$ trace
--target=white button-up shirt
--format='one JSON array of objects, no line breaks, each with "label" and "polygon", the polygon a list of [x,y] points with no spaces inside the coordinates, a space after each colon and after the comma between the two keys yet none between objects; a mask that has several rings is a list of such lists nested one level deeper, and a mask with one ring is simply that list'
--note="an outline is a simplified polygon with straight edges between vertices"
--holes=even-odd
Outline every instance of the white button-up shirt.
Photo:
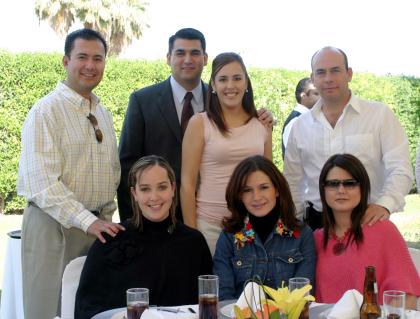
[{"label": "white button-up shirt", "polygon": [[349,153],[359,158],[364,165],[369,175],[371,186],[371,193],[370,202],[383,206],[391,212],[402,210],[405,204],[404,197],[409,191],[412,185],[413,176],[409,156],[408,139],[398,120],[391,110],[384,104],[377,102],[362,100],[352,94],[351,98],[342,113],[335,126],[331,126],[322,112],[322,99],[315,104],[311,111],[300,116],[296,121],[291,132],[286,150],[284,168],[284,174],[287,178],[298,213],[298,217],[302,219],[306,201],[313,202],[315,210],[322,211],[322,206],[319,193],[319,175],[324,164],[329,157],[338,153]]},{"label": "white button-up shirt", "polygon": [[[37,102],[29,112],[25,121],[22,132],[22,146],[18,179],[18,194],[24,196],[29,202],[33,202],[41,209],[67,228],[76,227],[86,231],[91,224],[97,219],[90,211],[99,210],[109,221],[116,208],[114,199],[120,176],[120,167],[117,149],[115,132],[111,115],[99,103],[99,99],[92,93],[91,103],[64,84],[60,82],[54,91]],[[96,139],[94,129],[87,117],[90,111],[97,119],[99,128],[103,134],[103,140],[100,144]]]},{"label": "white button-up shirt", "polygon": [[[177,113],[179,122],[181,123],[181,118],[183,109],[184,99],[187,92],[171,75],[170,82],[173,94],[174,101],[176,108]],[[204,101],[202,85],[201,80],[199,84],[191,91],[193,95],[191,102],[193,108],[194,114],[200,112],[204,111]]]}]

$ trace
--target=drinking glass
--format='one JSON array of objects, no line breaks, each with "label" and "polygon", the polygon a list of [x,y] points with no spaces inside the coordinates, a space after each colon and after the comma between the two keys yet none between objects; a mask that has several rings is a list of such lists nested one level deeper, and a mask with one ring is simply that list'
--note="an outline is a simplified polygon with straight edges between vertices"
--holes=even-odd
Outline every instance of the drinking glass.
[{"label": "drinking glass", "polygon": [[218,319],[218,300],[219,284],[219,280],[218,276],[214,275],[202,275],[198,277],[199,297],[199,319]]},{"label": "drinking glass", "polygon": [[[305,286],[306,285],[310,284],[310,280],[308,278],[300,277],[289,278],[289,291],[292,291],[296,289],[299,289]],[[309,293],[310,292],[306,293],[309,294]]]},{"label": "drinking glass", "polygon": [[[289,279],[289,283],[288,288],[290,292],[296,289],[299,289],[305,286],[310,284],[310,280],[308,278],[302,277],[295,277]],[[309,302],[306,302],[305,306],[302,311],[299,317],[299,319],[308,319],[309,317]],[[309,295],[309,290],[308,292],[304,295]]]},{"label": "drinking glass", "polygon": [[402,291],[392,290],[388,290],[383,292],[383,303],[385,315],[387,319],[405,319],[405,300],[406,294]]},{"label": "drinking glass", "polygon": [[127,319],[140,319],[141,316],[145,309],[149,308],[149,290],[146,288],[131,288],[126,291],[127,299]]}]

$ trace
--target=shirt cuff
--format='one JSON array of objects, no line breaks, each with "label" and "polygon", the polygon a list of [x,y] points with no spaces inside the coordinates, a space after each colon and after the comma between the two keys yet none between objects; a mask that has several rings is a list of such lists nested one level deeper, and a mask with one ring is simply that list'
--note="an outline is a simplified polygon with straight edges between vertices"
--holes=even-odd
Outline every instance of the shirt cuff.
[{"label": "shirt cuff", "polygon": [[87,233],[87,230],[93,222],[95,222],[98,218],[94,215],[88,210],[85,209],[76,216],[74,222],[74,226],[81,229],[86,233]]},{"label": "shirt cuff", "polygon": [[383,197],[382,197],[378,199],[374,204],[381,206],[388,210],[388,211],[390,214],[395,212],[397,211],[396,206],[393,200],[389,198]]}]

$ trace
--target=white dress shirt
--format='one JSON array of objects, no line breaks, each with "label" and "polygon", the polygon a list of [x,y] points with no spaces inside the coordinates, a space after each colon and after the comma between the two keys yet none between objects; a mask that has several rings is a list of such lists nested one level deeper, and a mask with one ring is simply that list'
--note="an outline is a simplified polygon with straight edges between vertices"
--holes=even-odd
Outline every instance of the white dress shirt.
[{"label": "white dress shirt", "polygon": [[349,153],[355,155],[364,165],[369,175],[371,186],[371,193],[370,202],[383,206],[391,213],[403,209],[405,203],[404,198],[411,188],[413,176],[409,156],[408,139],[398,120],[391,110],[384,104],[377,102],[362,100],[352,94],[351,98],[342,113],[335,126],[331,126],[322,112],[322,98],[315,104],[311,111],[300,116],[292,128],[285,156],[284,173],[289,184],[298,213],[298,217],[302,219],[306,201],[313,202],[315,210],[321,211],[322,207],[319,193],[319,175],[324,164],[329,157],[338,153]]},{"label": "white dress shirt", "polygon": [[[99,210],[109,221],[116,206],[114,199],[120,176],[120,167],[117,149],[115,132],[111,115],[99,103],[99,99],[92,93],[91,103],[64,84],[60,82],[54,91],[37,102],[29,112],[25,121],[22,132],[22,146],[18,178],[18,194],[23,196],[30,202],[34,203],[66,228],[76,227],[86,231],[91,224],[97,219],[90,211]],[[87,117],[90,111],[97,119],[99,128],[103,134],[102,144],[96,140],[94,129]]]},{"label": "white dress shirt", "polygon": [[[298,118],[298,116],[289,121],[289,123],[285,126],[284,131],[282,136],[282,140],[285,147],[287,146],[288,139],[293,125]],[[297,112],[301,113],[301,115],[310,111],[310,109],[301,104],[297,104],[293,111],[297,111]]]},{"label": "white dress shirt", "polygon": [[[170,82],[173,94],[174,101],[179,121],[181,123],[182,110],[185,96],[188,91],[183,88],[171,75]],[[191,104],[193,108],[194,114],[200,112],[204,111],[204,102],[202,85],[201,80],[199,84],[192,90],[193,98],[191,101]]]}]

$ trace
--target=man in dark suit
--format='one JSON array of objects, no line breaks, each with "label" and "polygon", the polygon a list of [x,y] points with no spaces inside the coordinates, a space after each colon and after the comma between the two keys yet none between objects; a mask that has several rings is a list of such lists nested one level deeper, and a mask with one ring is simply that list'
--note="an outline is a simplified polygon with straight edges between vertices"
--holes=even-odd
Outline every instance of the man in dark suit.
[{"label": "man in dark suit", "polygon": [[[206,43],[204,36],[200,31],[190,28],[180,30],[169,38],[169,49],[167,55],[167,63],[171,68],[171,75],[167,80],[134,92],[131,95],[122,130],[120,140],[119,150],[121,166],[121,180],[118,190],[118,201],[119,213],[121,221],[128,219],[132,216],[131,202],[127,179],[129,171],[134,162],[143,156],[154,154],[162,156],[170,163],[175,172],[178,190],[180,185],[181,167],[182,134],[181,125],[182,110],[187,92],[193,92],[191,103],[194,113],[203,111],[207,87],[201,80],[202,69],[207,63]],[[182,219],[181,215],[177,213],[177,217]]]}]

